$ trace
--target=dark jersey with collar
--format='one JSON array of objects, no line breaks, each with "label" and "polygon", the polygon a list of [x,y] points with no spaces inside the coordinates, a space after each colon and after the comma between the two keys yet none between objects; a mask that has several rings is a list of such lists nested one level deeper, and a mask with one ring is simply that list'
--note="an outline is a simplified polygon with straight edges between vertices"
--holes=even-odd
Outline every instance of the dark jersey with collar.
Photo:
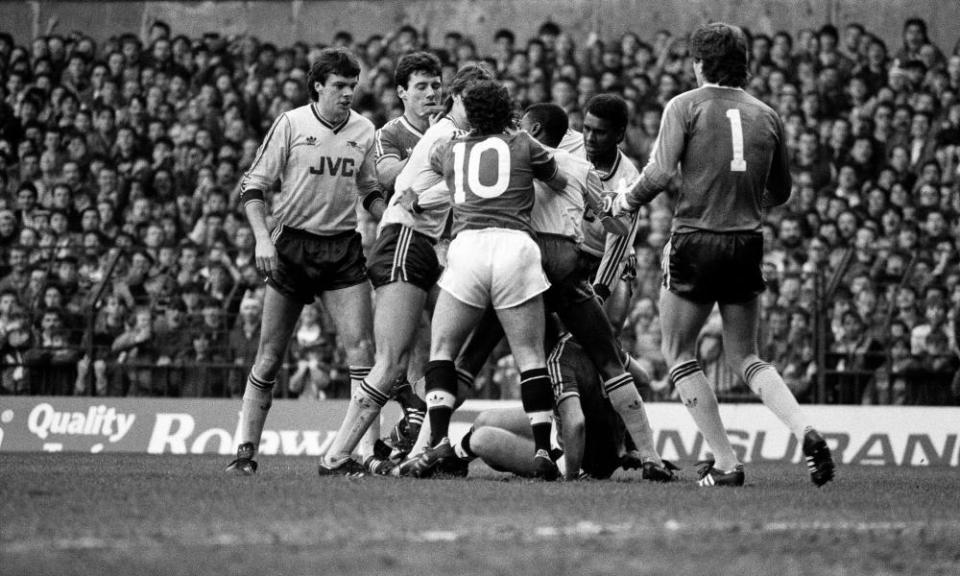
[{"label": "dark jersey with collar", "polygon": [[522,230],[533,234],[531,214],[535,199],[533,179],[547,181],[557,175],[558,167],[553,155],[524,131],[479,136],[467,134],[436,145],[430,155],[431,165],[436,172],[442,174],[453,197],[454,222],[453,235],[468,229],[501,228]]},{"label": "dark jersey with collar", "polygon": [[782,204],[789,198],[791,187],[788,156],[782,121],[774,110],[740,88],[712,85],[706,85],[674,97],[665,108],[659,134],[652,155],[628,201],[634,206],[647,202],[664,189],[679,168],[682,177],[672,230],[678,233],[700,230],[719,232],[760,231],[764,207]]},{"label": "dark jersey with collar", "polygon": [[[401,161],[407,161],[417,143],[424,135],[402,115],[386,123],[383,127],[376,131],[375,138],[375,152],[378,168],[381,161],[392,158]],[[385,191],[392,194],[393,189]]]}]

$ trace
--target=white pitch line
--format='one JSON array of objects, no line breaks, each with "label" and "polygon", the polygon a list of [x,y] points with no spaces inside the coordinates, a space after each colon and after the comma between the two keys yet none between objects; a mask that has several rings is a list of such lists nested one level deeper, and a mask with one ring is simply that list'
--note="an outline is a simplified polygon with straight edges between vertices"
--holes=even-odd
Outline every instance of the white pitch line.
[{"label": "white pitch line", "polygon": [[[343,536],[354,543],[404,541],[412,543],[449,543],[468,538],[474,541],[547,541],[563,539],[586,539],[599,537],[619,539],[668,534],[713,532],[722,533],[785,534],[810,531],[855,534],[880,534],[915,535],[924,530],[960,532],[960,521],[905,522],[827,521],[798,522],[736,523],[682,523],[672,518],[659,525],[632,523],[605,524],[584,520],[571,525],[528,527],[516,526],[489,527],[483,530],[434,530],[393,534],[367,534],[356,538]],[[289,531],[277,530],[270,533],[237,534],[227,532],[181,539],[170,537],[158,538],[103,538],[87,536],[70,538],[13,540],[0,544],[0,552],[7,554],[22,554],[53,550],[65,551],[92,550],[158,549],[173,544],[192,547],[237,547],[266,544],[297,546],[308,546],[337,540],[340,536],[331,535],[308,538],[290,535]]]}]

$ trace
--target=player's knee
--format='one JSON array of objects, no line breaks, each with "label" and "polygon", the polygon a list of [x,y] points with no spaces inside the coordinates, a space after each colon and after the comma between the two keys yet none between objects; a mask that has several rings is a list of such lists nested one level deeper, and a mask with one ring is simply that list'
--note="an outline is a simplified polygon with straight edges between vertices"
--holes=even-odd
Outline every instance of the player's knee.
[{"label": "player's knee", "polygon": [[491,426],[479,426],[475,423],[473,432],[470,437],[470,449],[481,458],[490,454],[493,447],[497,440],[497,429]]}]

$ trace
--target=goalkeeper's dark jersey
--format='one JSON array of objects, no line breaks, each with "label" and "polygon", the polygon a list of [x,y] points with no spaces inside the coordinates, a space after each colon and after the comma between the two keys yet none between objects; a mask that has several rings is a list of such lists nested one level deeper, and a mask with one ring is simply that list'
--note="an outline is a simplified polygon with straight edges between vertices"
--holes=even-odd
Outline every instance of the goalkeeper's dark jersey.
[{"label": "goalkeeper's dark jersey", "polygon": [[761,230],[763,206],[781,204],[789,198],[791,182],[783,124],[775,111],[741,89],[707,84],[673,98],[665,108],[659,134],[650,159],[641,176],[641,182],[630,201],[634,205],[648,201],[665,187],[679,168],[682,181],[672,229],[678,233],[700,230],[727,232]]}]

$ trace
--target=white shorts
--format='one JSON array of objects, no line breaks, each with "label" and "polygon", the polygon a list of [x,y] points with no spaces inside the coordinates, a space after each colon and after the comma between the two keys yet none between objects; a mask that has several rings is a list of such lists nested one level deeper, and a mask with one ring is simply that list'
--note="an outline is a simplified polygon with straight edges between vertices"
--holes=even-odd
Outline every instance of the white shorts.
[{"label": "white shorts", "polygon": [[460,233],[450,244],[447,256],[447,265],[438,285],[458,300],[473,307],[484,308],[491,304],[496,310],[517,306],[546,291],[550,285],[542,269],[540,249],[534,240],[526,232],[501,228],[488,228],[480,230],[467,230]]}]

